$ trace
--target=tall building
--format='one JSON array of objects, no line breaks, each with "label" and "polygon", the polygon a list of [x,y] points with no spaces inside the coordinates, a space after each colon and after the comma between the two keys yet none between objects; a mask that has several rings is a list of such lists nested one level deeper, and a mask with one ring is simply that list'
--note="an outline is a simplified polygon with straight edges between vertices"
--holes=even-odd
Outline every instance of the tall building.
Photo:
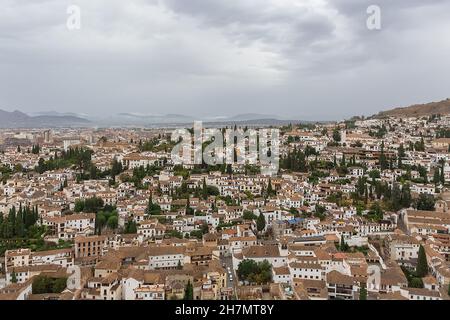
[{"label": "tall building", "polygon": [[50,143],[51,141],[51,132],[50,130],[46,130],[45,132],[44,130],[44,143]]}]

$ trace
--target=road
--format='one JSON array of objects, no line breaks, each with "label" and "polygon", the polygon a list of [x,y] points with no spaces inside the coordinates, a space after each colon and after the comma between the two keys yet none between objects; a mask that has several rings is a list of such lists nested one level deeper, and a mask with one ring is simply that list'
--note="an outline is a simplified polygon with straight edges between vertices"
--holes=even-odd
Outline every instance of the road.
[{"label": "road", "polygon": [[[220,260],[222,265],[225,265],[225,267],[227,275],[227,280],[226,286],[229,287],[233,287],[234,290],[236,290],[236,280],[237,278],[232,265],[232,260],[231,256],[229,257],[221,257],[221,259]],[[233,281],[230,281],[230,274],[232,275],[233,279]],[[231,273],[228,271],[229,269],[231,272]]]}]

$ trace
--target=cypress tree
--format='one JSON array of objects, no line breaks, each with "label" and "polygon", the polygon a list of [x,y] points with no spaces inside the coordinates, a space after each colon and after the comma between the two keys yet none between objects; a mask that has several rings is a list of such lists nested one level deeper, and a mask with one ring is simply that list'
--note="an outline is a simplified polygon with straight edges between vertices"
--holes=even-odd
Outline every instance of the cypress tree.
[{"label": "cypress tree", "polygon": [[192,285],[190,280],[189,280],[185,288],[184,299],[185,300],[193,300],[193,285]]},{"label": "cypress tree", "polygon": [[203,182],[202,191],[203,199],[206,200],[208,196],[208,191],[207,187],[206,180],[207,179],[203,178]]},{"label": "cypress tree", "polygon": [[433,181],[435,184],[435,185],[439,184],[441,179],[440,176],[440,172],[439,168],[436,168],[434,171]]},{"label": "cypress tree", "polygon": [[21,205],[20,204],[19,210],[16,216],[15,223],[15,235],[19,237],[23,237],[24,235],[24,223],[23,210]]},{"label": "cypress tree", "polygon": [[364,284],[362,284],[361,287],[360,291],[359,300],[367,300],[367,290]]},{"label": "cypress tree", "polygon": [[411,195],[410,186],[407,182],[407,184],[403,185],[402,189],[401,200],[401,206],[404,208],[409,208],[411,205],[412,198]]},{"label": "cypress tree", "polygon": [[267,195],[270,196],[274,194],[274,191],[272,187],[271,180],[269,179],[267,190]]},{"label": "cypress tree", "polygon": [[15,271],[13,271],[11,277],[11,283],[16,283],[18,282],[17,277]]},{"label": "cypress tree", "polygon": [[428,273],[428,266],[425,251],[423,246],[421,245],[419,249],[418,256],[418,260],[416,270],[416,275],[421,278],[426,276]]},{"label": "cypress tree", "polygon": [[266,221],[264,215],[261,213],[260,213],[256,221],[257,227],[258,232],[260,232],[264,229],[266,225]]}]

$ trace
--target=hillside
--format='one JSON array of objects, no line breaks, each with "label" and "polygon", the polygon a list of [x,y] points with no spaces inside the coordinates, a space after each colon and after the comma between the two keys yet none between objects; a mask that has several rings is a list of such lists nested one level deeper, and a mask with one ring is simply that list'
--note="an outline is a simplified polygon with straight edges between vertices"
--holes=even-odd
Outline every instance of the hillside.
[{"label": "hillside", "polygon": [[425,104],[420,104],[414,105],[407,107],[402,107],[389,110],[381,112],[374,116],[374,118],[381,118],[391,116],[412,117],[423,116],[427,116],[435,114],[450,114],[450,99],[448,99],[438,102],[433,102]]}]

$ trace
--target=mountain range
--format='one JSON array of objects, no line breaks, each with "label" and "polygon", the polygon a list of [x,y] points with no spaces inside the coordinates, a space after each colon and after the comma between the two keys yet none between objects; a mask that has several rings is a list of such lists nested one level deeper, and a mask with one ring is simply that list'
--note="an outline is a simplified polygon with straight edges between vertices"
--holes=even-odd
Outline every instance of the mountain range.
[{"label": "mountain range", "polygon": [[[203,121],[206,125],[215,126],[232,125],[236,123],[244,125],[282,125],[291,123],[310,122],[292,119],[288,120],[272,115],[253,113],[248,113],[231,116],[214,116],[196,117],[180,114],[147,114],[126,112],[104,117],[89,117],[85,114],[69,113],[61,113],[53,111],[44,111],[27,114],[17,110],[11,112],[0,110],[0,128],[32,128],[55,127],[90,127],[99,126],[103,127],[114,126],[129,126],[152,127],[190,125],[196,120]],[[434,114],[450,114],[450,98],[442,101],[397,108],[380,112],[370,118],[383,118],[391,116],[411,117],[418,116],[426,116]]]},{"label": "mountain range", "polygon": [[43,115],[31,116],[24,113],[16,110],[11,112],[0,110],[0,128],[30,128],[53,127],[66,127],[85,126],[90,124],[90,121],[80,117],[69,115]]},{"label": "mountain range", "polygon": [[181,114],[153,114],[131,113],[121,113],[101,118],[100,117],[90,119],[94,122],[102,126],[106,126],[110,125],[115,126],[144,126],[167,125],[175,125],[188,124],[192,125],[193,121],[202,121],[209,124],[212,123],[216,124],[219,123],[231,123],[240,122],[259,123],[263,124],[269,122],[275,124],[279,121],[285,121],[279,119],[273,115],[268,115],[253,113],[242,114],[231,116],[211,116],[197,117]]}]

